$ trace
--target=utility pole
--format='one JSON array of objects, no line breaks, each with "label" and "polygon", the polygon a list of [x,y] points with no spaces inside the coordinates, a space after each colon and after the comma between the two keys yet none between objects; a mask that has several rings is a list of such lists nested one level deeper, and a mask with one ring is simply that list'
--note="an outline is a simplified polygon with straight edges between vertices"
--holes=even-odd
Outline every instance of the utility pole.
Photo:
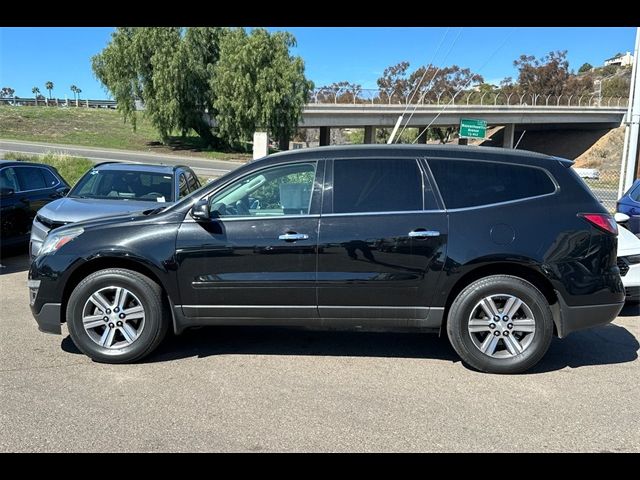
[{"label": "utility pole", "polygon": [[618,194],[620,198],[623,193],[631,187],[635,178],[638,165],[638,143],[640,135],[640,72],[638,66],[638,59],[640,48],[640,27],[638,27],[636,33],[636,37],[630,89],[629,103],[626,116],[626,124],[622,163],[622,168]]}]

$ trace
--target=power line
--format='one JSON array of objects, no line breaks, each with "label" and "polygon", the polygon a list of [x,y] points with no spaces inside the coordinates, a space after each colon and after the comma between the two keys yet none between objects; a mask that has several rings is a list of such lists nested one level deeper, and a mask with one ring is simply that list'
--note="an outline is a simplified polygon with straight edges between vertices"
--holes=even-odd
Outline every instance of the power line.
[{"label": "power line", "polygon": [[[420,104],[426,96],[426,94],[432,89],[428,88],[423,93],[417,103],[415,104],[412,112],[397,138],[396,137],[396,142],[398,142],[402,134],[407,127],[411,119],[415,113],[419,104]],[[458,33],[442,61],[443,64],[448,57],[451,51],[461,34],[464,27],[462,27],[458,32]],[[427,85],[427,88],[431,84],[441,69],[442,68],[438,67]],[[419,83],[415,90],[418,91]],[[425,72],[426,75],[426,69]],[[424,79],[424,73],[423,76]]]},{"label": "power line", "polygon": [[[446,109],[450,104],[454,102],[456,96],[462,91],[468,87],[473,80],[473,74],[468,82],[460,89],[453,95],[451,100],[448,104],[444,105],[440,111],[428,125],[422,131],[416,138],[412,143],[416,143],[420,137],[424,134],[437,119]],[[509,33],[505,39],[490,56],[485,62],[477,71],[480,72],[492,59],[502,47],[506,44],[509,39],[517,29],[517,26]]]}]

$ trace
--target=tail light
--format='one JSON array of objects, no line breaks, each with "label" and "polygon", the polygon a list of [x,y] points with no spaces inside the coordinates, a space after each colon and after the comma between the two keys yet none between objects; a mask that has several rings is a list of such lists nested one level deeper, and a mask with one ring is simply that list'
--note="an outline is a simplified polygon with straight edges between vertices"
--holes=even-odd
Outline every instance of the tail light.
[{"label": "tail light", "polygon": [[614,219],[611,215],[607,214],[585,213],[581,213],[577,215],[584,219],[592,225],[606,232],[614,235],[618,235],[618,230],[617,225]]}]

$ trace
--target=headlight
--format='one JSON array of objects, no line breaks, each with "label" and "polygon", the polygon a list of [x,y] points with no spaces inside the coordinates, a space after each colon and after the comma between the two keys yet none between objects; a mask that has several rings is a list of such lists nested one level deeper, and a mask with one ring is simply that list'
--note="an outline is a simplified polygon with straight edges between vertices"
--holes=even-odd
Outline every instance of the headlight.
[{"label": "headlight", "polygon": [[624,257],[630,265],[631,264],[636,264],[640,263],[640,255],[629,255],[631,256],[626,256]]},{"label": "headlight", "polygon": [[58,233],[50,233],[47,237],[38,254],[39,255],[43,255],[57,251],[60,248],[64,245],[83,233],[84,232],[83,228],[79,227],[71,229]]}]

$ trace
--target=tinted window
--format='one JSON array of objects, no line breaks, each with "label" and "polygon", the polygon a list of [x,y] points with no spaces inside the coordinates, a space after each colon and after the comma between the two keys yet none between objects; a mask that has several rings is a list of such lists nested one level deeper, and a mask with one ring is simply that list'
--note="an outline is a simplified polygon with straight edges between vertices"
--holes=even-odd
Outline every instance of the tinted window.
[{"label": "tinted window", "polygon": [[189,193],[189,190],[185,175],[183,172],[179,177],[179,197],[181,198],[185,196]]},{"label": "tinted window", "polygon": [[58,179],[52,172],[47,169],[42,169],[42,173],[44,177],[47,187],[52,187],[60,183]]},{"label": "tinted window", "polygon": [[429,160],[429,164],[447,208],[463,208],[497,203],[521,199],[555,192],[555,185],[548,175],[540,169],[518,165],[480,161],[468,161],[439,159]]},{"label": "tinted window", "polygon": [[333,205],[333,213],[408,211],[423,210],[422,175],[416,160],[410,159],[348,159],[348,160],[334,160]]},{"label": "tinted window", "polygon": [[186,172],[188,187],[190,192],[194,191],[200,187],[200,186],[199,182],[196,176],[190,172]]},{"label": "tinted window", "polygon": [[629,195],[632,200],[640,202],[640,183],[639,185],[634,188]]},{"label": "tinted window", "polygon": [[256,172],[233,183],[211,199],[210,209],[222,217],[237,216],[272,216],[308,214],[311,202],[311,197],[315,175],[315,164],[296,164],[287,165],[269,168]]},{"label": "tinted window", "polygon": [[43,169],[36,167],[20,167],[15,169],[21,189],[21,191],[42,189],[46,188],[45,180],[42,174]]},{"label": "tinted window", "polygon": [[80,179],[68,196],[75,197],[92,198],[145,200],[161,202],[168,202],[173,201],[173,178],[171,174],[151,172],[121,171],[115,170],[92,170],[89,174]]},{"label": "tinted window", "polygon": [[19,192],[19,186],[14,168],[5,168],[0,171],[0,188],[13,190],[15,192]]}]

